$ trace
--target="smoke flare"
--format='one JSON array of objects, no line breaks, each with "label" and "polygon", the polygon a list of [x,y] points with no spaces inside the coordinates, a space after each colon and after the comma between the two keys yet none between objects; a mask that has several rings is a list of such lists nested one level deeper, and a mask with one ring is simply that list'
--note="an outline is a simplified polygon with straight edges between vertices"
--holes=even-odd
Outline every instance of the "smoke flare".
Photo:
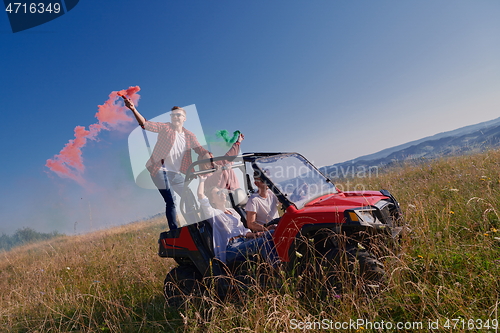
[{"label": "smoke flare", "polygon": [[107,101],[102,105],[98,105],[98,111],[95,115],[99,122],[90,125],[88,131],[82,126],[76,126],[74,130],[75,139],[71,139],[60,152],[51,159],[47,160],[46,165],[51,171],[55,172],[59,177],[71,179],[83,186],[86,183],[83,177],[85,168],[82,155],[82,149],[86,144],[88,139],[95,140],[101,130],[110,130],[118,126],[123,123],[130,122],[134,119],[127,114],[127,108],[121,103],[117,103],[121,96],[127,96],[137,105],[140,95],[136,93],[140,90],[140,86],[136,86],[123,90],[111,92]]},{"label": "smoke flare", "polygon": [[233,132],[233,135],[231,139],[229,136],[229,132],[226,130],[220,130],[216,132],[216,136],[221,138],[227,143],[225,144],[231,145],[235,142],[237,141],[239,134],[240,136],[240,131],[238,130]]}]

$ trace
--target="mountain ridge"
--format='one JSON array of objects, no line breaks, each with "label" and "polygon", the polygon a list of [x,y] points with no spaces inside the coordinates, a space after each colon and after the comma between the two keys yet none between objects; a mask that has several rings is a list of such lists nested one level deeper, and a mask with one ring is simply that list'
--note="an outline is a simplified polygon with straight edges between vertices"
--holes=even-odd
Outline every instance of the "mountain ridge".
[{"label": "mountain ridge", "polygon": [[340,169],[345,177],[346,170],[352,170],[349,173],[356,170],[386,166],[394,163],[425,158],[430,159],[447,156],[465,154],[482,151],[493,148],[500,147],[500,117],[495,119],[459,128],[454,130],[443,132],[430,136],[385,149],[375,153],[366,155],[347,161],[327,166],[321,167],[320,170],[332,178],[342,178],[338,175]]}]

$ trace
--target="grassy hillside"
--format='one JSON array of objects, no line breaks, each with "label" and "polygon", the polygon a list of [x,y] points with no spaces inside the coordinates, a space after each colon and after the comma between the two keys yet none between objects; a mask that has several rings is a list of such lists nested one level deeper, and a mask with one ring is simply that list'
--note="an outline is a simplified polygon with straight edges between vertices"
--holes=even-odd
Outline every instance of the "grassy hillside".
[{"label": "grassy hillside", "polygon": [[9,252],[0,252],[0,303],[1,327],[7,331],[32,332],[66,332],[70,331],[91,332],[157,332],[169,327],[164,318],[173,319],[179,316],[164,307],[164,301],[161,293],[164,275],[172,265],[171,260],[162,260],[157,255],[157,241],[159,233],[164,226],[163,221],[157,219],[150,221],[137,223],[80,236],[67,236],[14,249]]},{"label": "grassy hillside", "polygon": [[230,331],[263,332],[294,332],[297,325],[331,320],[335,323],[364,320],[370,323],[347,331],[375,331],[369,324],[402,322],[408,325],[421,322],[425,332],[431,323],[439,322],[439,332],[478,331],[481,319],[484,332],[495,332],[493,319],[500,320],[500,151],[491,151],[480,155],[457,157],[394,168],[376,176],[344,180],[338,185],[346,189],[389,189],[399,200],[412,231],[403,241],[401,255],[388,255],[385,259],[386,270],[389,274],[388,284],[374,297],[369,297],[355,288],[335,297],[323,300],[298,296],[297,280],[285,277],[279,288],[266,290],[256,285],[230,302],[222,303],[208,297],[189,300],[179,312],[165,306],[162,294],[162,280],[173,263],[157,256],[157,238],[165,223],[159,220],[143,222],[82,236],[64,237],[0,253],[0,310],[2,330],[17,332],[184,332],[226,332]]}]

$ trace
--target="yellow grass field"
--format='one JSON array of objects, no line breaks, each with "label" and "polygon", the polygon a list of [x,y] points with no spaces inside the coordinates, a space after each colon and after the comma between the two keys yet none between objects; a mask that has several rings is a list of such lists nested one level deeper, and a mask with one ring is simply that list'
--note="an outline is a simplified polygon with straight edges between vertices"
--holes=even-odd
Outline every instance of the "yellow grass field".
[{"label": "yellow grass field", "polygon": [[[165,305],[162,289],[164,276],[175,264],[172,260],[159,258],[157,254],[157,238],[167,223],[161,218],[79,236],[66,236],[0,253],[0,330],[7,332],[317,332],[325,331],[366,332],[392,331],[380,329],[400,323],[407,326],[398,331],[471,332],[496,332],[500,322],[500,151],[490,151],[485,153],[403,165],[386,170],[376,176],[343,180],[338,184],[345,188],[350,184],[376,190],[383,188],[390,190],[400,202],[407,222],[412,231],[403,238],[401,252],[383,258],[388,278],[387,285],[374,296],[367,296],[355,290],[348,291],[336,298],[318,299],[296,291],[297,280],[284,275],[279,287],[266,289],[257,284],[244,291],[237,300],[221,302],[206,295],[188,300],[179,311]],[[344,323],[361,322],[365,325],[340,327]]]}]

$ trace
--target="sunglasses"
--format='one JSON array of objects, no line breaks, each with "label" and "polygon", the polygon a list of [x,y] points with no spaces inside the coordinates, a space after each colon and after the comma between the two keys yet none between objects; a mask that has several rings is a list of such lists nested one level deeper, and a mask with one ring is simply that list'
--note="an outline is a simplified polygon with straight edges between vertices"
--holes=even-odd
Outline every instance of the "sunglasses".
[{"label": "sunglasses", "polygon": [[221,194],[225,194],[227,197],[228,191],[225,189],[221,189],[219,190],[215,193],[219,196],[221,196]]}]

